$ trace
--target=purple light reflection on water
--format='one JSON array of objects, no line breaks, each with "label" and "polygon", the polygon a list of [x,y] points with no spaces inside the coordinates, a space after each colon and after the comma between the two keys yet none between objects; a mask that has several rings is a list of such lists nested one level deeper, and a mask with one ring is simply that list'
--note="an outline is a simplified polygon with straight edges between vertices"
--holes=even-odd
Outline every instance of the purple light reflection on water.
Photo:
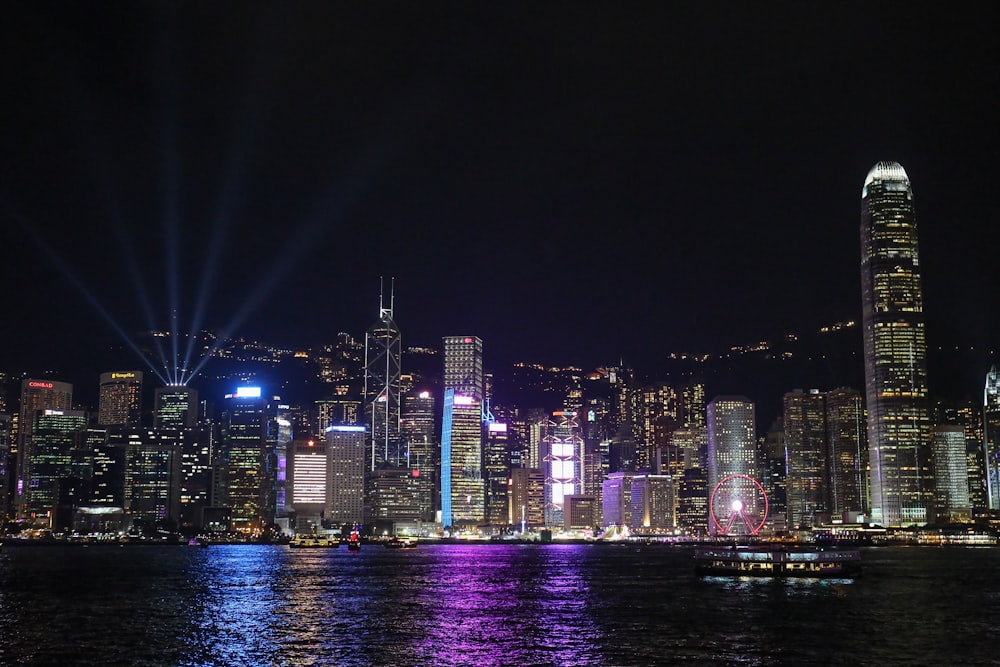
[{"label": "purple light reflection on water", "polygon": [[414,651],[418,664],[464,665],[525,665],[529,664],[568,665],[603,664],[592,654],[597,630],[586,612],[589,588],[577,561],[580,546],[506,546],[459,545],[441,550],[430,585],[419,591],[419,603],[427,613],[421,616],[426,620]]}]

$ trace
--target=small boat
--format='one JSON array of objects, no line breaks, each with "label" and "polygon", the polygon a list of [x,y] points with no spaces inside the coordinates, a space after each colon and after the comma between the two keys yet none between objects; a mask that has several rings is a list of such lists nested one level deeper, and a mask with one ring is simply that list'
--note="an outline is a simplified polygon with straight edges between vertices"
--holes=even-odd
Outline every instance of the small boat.
[{"label": "small boat", "polygon": [[399,537],[397,536],[385,541],[383,545],[387,548],[410,549],[417,547],[418,543],[416,538],[408,537]]},{"label": "small boat", "polygon": [[766,546],[760,547],[719,547],[696,548],[694,558],[697,575],[820,578],[853,578],[861,575],[861,559],[859,551],[850,549],[794,548]]},{"label": "small boat", "polygon": [[203,547],[209,547],[209,541],[202,537],[193,537],[188,540],[187,544],[188,546]]},{"label": "small boat", "polygon": [[359,530],[355,529],[351,531],[347,544],[349,551],[360,551],[361,545],[360,535]]},{"label": "small boat", "polygon": [[328,536],[304,534],[297,534],[289,541],[288,546],[291,548],[338,548],[340,543],[339,540]]}]

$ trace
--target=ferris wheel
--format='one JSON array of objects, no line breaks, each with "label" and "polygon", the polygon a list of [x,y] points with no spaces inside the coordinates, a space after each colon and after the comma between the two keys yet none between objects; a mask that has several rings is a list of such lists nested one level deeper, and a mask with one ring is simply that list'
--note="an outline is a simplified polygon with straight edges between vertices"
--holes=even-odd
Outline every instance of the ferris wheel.
[{"label": "ferris wheel", "polygon": [[715,526],[717,535],[757,535],[765,523],[768,513],[768,499],[763,487],[756,479],[744,474],[732,474],[721,479],[714,488],[710,497],[709,506],[711,524]]}]

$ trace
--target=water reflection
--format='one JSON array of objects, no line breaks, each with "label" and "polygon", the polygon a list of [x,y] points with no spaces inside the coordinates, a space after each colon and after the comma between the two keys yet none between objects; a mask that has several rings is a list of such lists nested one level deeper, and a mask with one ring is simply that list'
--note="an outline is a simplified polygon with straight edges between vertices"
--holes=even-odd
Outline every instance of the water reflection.
[{"label": "water reflection", "polygon": [[424,545],[412,551],[369,546],[358,552],[255,546],[87,548],[52,547],[4,549],[0,556],[0,664],[175,667],[253,666],[484,665],[840,664],[995,664],[991,625],[1000,612],[1000,549],[878,549],[864,553],[865,575],[856,581],[695,577],[690,552],[681,549],[550,545]]}]

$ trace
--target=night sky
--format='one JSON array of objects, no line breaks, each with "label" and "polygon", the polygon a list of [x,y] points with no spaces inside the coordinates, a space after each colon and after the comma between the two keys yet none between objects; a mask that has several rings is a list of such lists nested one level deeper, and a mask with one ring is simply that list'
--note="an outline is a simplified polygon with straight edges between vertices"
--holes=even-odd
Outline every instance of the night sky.
[{"label": "night sky", "polygon": [[708,352],[860,317],[860,192],[867,171],[879,160],[898,160],[908,172],[915,195],[930,345],[975,348],[984,361],[998,348],[997,196],[1000,69],[993,24],[971,10],[900,3],[668,3],[17,2],[6,6],[0,41],[5,122],[0,145],[0,204],[4,309],[0,369],[14,371],[57,365],[141,330],[203,327],[295,347],[330,343],[341,330],[359,336],[377,319],[380,278],[395,279],[395,315],[406,345],[438,346],[443,335],[472,334],[484,338],[488,366],[520,360],[583,365],[655,359],[670,351]]}]

